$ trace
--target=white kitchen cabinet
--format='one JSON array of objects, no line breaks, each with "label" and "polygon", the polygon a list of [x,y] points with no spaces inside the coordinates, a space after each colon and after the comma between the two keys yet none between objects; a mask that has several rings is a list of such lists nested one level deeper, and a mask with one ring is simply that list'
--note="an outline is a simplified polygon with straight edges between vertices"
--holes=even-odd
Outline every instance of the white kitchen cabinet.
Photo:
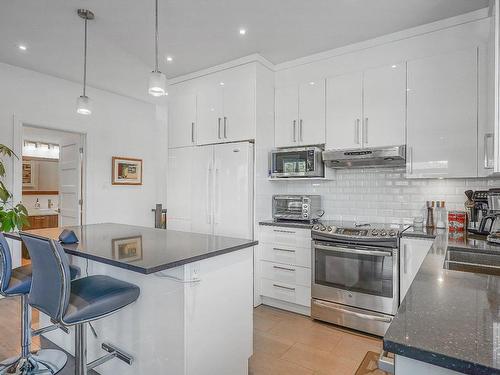
[{"label": "white kitchen cabinet", "polygon": [[408,61],[407,126],[407,178],[431,178],[476,177],[478,173],[477,163],[478,101],[478,58],[477,47],[420,59]]},{"label": "white kitchen cabinet", "polygon": [[406,65],[402,63],[396,63],[359,72],[334,77],[327,79],[326,136],[326,149],[341,149],[392,146],[405,144],[406,87]]},{"label": "white kitchen cabinet", "polygon": [[434,239],[406,238],[402,238],[400,242],[400,302],[402,302],[415,277],[431,247]]},{"label": "white kitchen cabinet", "polygon": [[212,74],[202,78],[196,86],[198,95],[197,104],[198,113],[197,140],[198,145],[249,140],[255,139],[256,106],[255,102],[256,84],[255,64],[248,65]]},{"label": "white kitchen cabinet", "polygon": [[196,93],[192,92],[184,92],[179,90],[172,94],[172,97],[169,103],[169,117],[168,138],[169,148],[173,148],[190,146],[196,144]]},{"label": "white kitchen cabinet", "polygon": [[316,145],[325,143],[325,80],[317,80],[295,85],[276,89],[275,94],[276,115],[275,120],[275,147],[291,147],[303,145]]},{"label": "white kitchen cabinet", "polygon": [[[213,159],[214,151],[213,147],[193,147],[190,156],[192,162],[192,166],[190,170],[191,174],[191,183],[189,201],[188,207],[190,207],[189,215],[192,222],[191,231],[198,233],[211,234],[213,231],[213,201],[212,197],[214,193],[214,183],[213,174],[214,166]],[[178,176],[170,176],[175,179]],[[177,200],[177,197],[172,198]]]}]

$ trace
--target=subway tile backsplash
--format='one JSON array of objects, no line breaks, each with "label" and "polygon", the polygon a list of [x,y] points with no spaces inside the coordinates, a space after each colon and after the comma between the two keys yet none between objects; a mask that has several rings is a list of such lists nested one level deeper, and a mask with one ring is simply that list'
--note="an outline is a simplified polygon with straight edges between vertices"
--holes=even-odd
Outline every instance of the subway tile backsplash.
[{"label": "subway tile backsplash", "polygon": [[430,200],[444,200],[448,210],[463,210],[465,199],[464,190],[483,190],[495,187],[500,187],[500,179],[487,178],[465,179],[405,179],[405,169],[382,169],[367,169],[337,170],[333,181],[301,181],[271,182],[276,185],[273,190],[277,193],[300,194],[318,194],[322,196],[322,203],[325,214],[324,218],[334,220],[349,220],[392,223],[411,223],[414,216],[425,216],[425,201]]}]

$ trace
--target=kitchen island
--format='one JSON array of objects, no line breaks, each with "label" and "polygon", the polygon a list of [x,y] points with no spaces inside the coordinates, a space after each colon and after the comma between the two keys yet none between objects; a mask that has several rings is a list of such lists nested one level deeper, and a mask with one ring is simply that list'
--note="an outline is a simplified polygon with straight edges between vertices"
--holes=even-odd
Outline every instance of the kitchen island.
[{"label": "kitchen island", "polygon": [[[117,359],[95,368],[101,374],[247,374],[248,370],[248,358],[252,355],[253,259],[253,248],[258,242],[251,240],[116,224],[94,224],[67,228],[74,230],[80,240],[78,244],[63,246],[72,264],[79,266],[83,276],[103,274],[133,283],[140,287],[141,295],[137,301],[118,313],[92,323],[96,336],[88,329],[88,360],[92,361],[102,354],[101,344],[107,342],[115,345],[134,356],[134,362],[130,367]],[[57,330],[44,335],[50,340],[71,353],[75,351],[73,333],[71,329],[69,335]],[[52,228],[31,231],[41,236],[57,239],[63,228]],[[50,324],[46,316],[40,313],[41,326]],[[8,236],[14,239],[20,239],[15,233]]]},{"label": "kitchen island", "polygon": [[394,319],[384,337],[384,350],[395,353],[395,375],[427,374],[431,375],[474,374],[500,374],[500,277],[491,275],[447,269],[448,251],[468,252],[472,255],[489,256],[500,256],[500,246],[490,244],[483,240],[470,238],[450,233],[446,230],[417,231],[410,228],[401,235],[405,237],[435,239],[430,248]]}]

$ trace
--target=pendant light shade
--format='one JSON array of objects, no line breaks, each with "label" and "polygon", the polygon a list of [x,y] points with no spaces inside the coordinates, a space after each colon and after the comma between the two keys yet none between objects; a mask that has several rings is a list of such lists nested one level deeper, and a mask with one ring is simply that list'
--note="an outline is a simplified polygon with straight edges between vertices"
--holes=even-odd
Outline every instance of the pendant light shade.
[{"label": "pendant light shade", "polygon": [[77,104],[76,109],[78,114],[85,115],[92,115],[92,103],[90,98],[86,94],[86,87],[87,65],[87,20],[94,20],[94,13],[89,10],[83,9],[78,9],[77,13],[80,18],[84,19],[84,60],[83,83],[83,91],[82,95],[77,98]]},{"label": "pendant light shade", "polygon": [[158,26],[158,0],[155,0],[155,66],[154,70],[150,73],[149,82],[149,86],[148,93],[153,96],[156,97],[167,95],[166,90],[166,76],[159,71],[158,54],[158,43],[159,39]]}]

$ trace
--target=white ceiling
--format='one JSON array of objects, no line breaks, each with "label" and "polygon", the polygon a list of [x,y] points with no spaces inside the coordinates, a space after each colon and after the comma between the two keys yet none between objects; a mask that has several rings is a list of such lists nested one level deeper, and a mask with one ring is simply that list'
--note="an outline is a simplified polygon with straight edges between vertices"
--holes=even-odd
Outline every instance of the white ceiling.
[{"label": "white ceiling", "polygon": [[[488,6],[488,0],[160,0],[160,40],[161,70],[171,78],[258,52],[273,63],[278,63],[357,42],[479,9]],[[81,81],[83,37],[83,22],[76,14],[76,8],[85,7],[95,12],[97,18],[89,24],[89,43],[88,82],[92,86],[146,100],[147,76],[153,65],[153,0],[0,0],[0,61],[75,81]],[[29,48],[22,53],[16,46],[24,42]],[[241,36],[238,31],[241,26],[247,29],[247,35]],[[166,63],[166,55],[173,56],[174,62]]]}]

